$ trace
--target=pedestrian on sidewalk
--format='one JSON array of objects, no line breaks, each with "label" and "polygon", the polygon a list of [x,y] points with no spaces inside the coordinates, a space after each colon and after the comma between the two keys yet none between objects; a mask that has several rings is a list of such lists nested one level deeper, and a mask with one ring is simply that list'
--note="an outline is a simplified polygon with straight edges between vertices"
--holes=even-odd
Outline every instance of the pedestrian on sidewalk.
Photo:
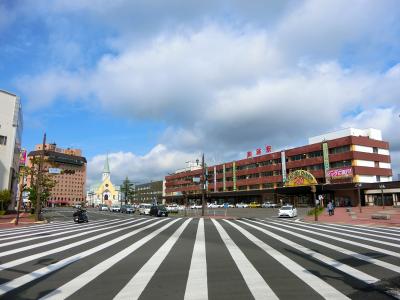
[{"label": "pedestrian on sidewalk", "polygon": [[328,212],[329,216],[332,216],[333,214],[333,205],[331,201],[329,201],[327,205]]}]

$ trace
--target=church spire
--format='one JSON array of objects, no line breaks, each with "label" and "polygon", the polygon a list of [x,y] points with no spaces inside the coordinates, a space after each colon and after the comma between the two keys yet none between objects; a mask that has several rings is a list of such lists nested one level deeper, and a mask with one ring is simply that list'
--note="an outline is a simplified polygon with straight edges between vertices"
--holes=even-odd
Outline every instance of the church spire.
[{"label": "church spire", "polygon": [[103,169],[102,177],[102,181],[106,180],[104,179],[110,178],[110,171],[108,158],[108,154],[107,154]]}]

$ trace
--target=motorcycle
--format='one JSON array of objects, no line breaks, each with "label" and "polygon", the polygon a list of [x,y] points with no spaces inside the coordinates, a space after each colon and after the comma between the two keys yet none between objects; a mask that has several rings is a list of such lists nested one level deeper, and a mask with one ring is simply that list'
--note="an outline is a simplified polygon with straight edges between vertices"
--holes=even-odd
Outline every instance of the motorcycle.
[{"label": "motorcycle", "polygon": [[88,222],[88,217],[86,211],[87,210],[79,209],[73,214],[73,216],[74,222],[79,223]]}]

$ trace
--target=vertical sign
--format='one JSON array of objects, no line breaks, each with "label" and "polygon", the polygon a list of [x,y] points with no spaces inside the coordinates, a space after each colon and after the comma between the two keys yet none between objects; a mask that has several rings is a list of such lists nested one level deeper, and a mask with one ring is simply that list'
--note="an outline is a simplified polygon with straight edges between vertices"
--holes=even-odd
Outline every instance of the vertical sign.
[{"label": "vertical sign", "polygon": [[217,173],[216,166],[214,166],[214,192],[217,192]]},{"label": "vertical sign", "polygon": [[236,163],[237,162],[233,161],[233,167],[232,165],[233,173],[233,191],[236,191]]},{"label": "vertical sign", "polygon": [[226,191],[226,168],[224,163],[223,166],[223,191]]},{"label": "vertical sign", "polygon": [[326,142],[322,144],[323,151],[323,155],[325,179],[326,183],[330,183],[330,177],[329,179],[326,175],[329,169],[329,152],[328,145]]},{"label": "vertical sign", "polygon": [[282,180],[284,184],[286,181],[286,164],[285,151],[281,151],[281,158],[282,174]]}]

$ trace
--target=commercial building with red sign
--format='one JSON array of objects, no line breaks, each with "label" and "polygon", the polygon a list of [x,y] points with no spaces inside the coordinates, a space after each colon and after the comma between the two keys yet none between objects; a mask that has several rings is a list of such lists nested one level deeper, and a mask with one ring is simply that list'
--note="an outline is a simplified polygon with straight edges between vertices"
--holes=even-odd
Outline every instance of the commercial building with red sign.
[{"label": "commercial building with red sign", "polygon": [[[44,158],[43,171],[48,173],[56,183],[52,189],[51,194],[47,202],[48,204],[67,205],[72,205],[79,204],[83,201],[86,201],[85,193],[86,177],[86,158],[82,156],[81,150],[77,149],[62,149],[57,147],[56,144],[45,144]],[[39,159],[39,158],[42,153],[42,145],[36,145],[35,151],[31,151],[28,155],[28,166],[31,167],[33,162],[33,158]],[[28,175],[27,182],[27,186],[29,187],[31,183],[31,179]]]},{"label": "commercial building with red sign", "polygon": [[[305,170],[312,174],[317,182],[317,193],[325,198],[334,201],[338,205],[355,205],[358,200],[358,189],[354,185],[361,182],[361,202],[366,205],[378,204],[382,196],[380,187],[384,182],[388,186],[398,187],[398,182],[392,182],[391,160],[389,150],[389,142],[383,141],[380,130],[370,128],[365,130],[351,128],[310,138],[309,144],[302,146],[243,159],[206,167],[207,197],[209,201],[247,202],[252,201],[272,201],[277,202],[282,199],[286,202],[308,205],[312,203],[312,196],[309,186],[285,187],[288,174],[297,170]],[[201,186],[195,178],[203,178],[201,167],[196,169],[181,170],[165,177],[166,185],[165,196],[167,201],[179,201],[183,196],[198,200],[201,190]],[[400,194],[395,189],[394,192],[384,196],[385,204],[397,203]],[[377,189],[377,194],[366,194],[366,188]]]}]

